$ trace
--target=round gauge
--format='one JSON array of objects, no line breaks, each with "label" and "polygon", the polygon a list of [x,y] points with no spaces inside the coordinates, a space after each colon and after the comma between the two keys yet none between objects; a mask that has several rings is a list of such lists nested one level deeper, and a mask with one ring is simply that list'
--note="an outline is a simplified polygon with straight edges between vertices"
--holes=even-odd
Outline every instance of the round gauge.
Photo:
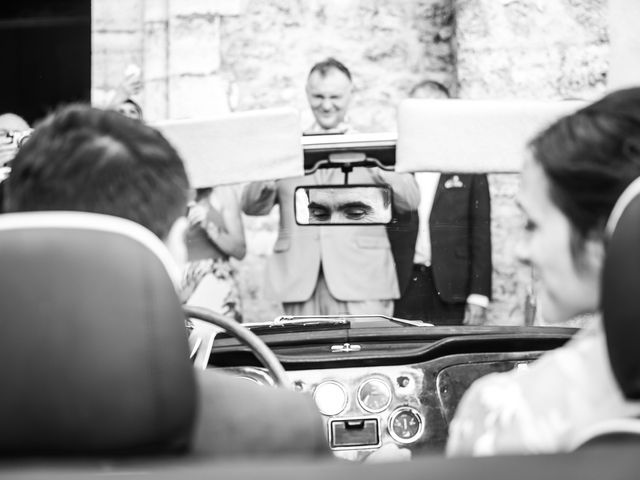
[{"label": "round gauge", "polygon": [[386,409],[390,404],[392,397],[391,389],[387,383],[380,379],[375,378],[364,381],[358,389],[357,397],[358,401],[362,408],[372,413],[377,413]]},{"label": "round gauge", "polygon": [[313,397],[320,412],[325,415],[336,415],[343,411],[347,402],[347,396],[345,390],[339,383],[332,381],[327,381],[318,385],[315,389]]},{"label": "round gauge", "polygon": [[393,439],[400,443],[406,444],[416,441],[423,434],[424,425],[420,413],[411,407],[403,407],[394,411],[389,418],[388,425],[389,432]]}]

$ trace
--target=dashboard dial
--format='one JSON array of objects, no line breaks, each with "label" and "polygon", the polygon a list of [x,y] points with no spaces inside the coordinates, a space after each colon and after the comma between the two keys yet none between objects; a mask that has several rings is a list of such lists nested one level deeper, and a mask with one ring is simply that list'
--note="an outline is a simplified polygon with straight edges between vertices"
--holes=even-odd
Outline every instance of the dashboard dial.
[{"label": "dashboard dial", "polygon": [[392,397],[391,389],[387,383],[380,379],[374,378],[365,381],[358,387],[357,398],[360,406],[367,411],[373,413],[379,413],[386,409],[390,404]]},{"label": "dashboard dial", "polygon": [[315,389],[313,397],[319,410],[322,414],[330,416],[338,414],[343,411],[346,406],[347,400],[347,396],[345,390],[339,383],[332,381],[326,381],[319,384]]},{"label": "dashboard dial", "polygon": [[403,407],[394,411],[389,418],[388,424],[389,432],[393,439],[400,443],[406,444],[414,442],[421,437],[424,429],[424,425],[420,413],[416,410],[410,407]]}]

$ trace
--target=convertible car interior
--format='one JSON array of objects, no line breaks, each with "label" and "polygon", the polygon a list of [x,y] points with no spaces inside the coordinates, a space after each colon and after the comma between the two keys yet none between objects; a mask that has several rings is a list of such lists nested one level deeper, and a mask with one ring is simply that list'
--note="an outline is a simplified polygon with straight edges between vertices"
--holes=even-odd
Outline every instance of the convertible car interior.
[{"label": "convertible car interior", "polygon": [[[382,316],[281,317],[220,332],[217,327],[229,327],[225,319],[198,308],[181,308],[174,285],[177,274],[162,243],[148,231],[125,220],[84,213],[5,214],[0,219],[0,311],[2,315],[0,370],[4,384],[0,399],[1,455],[0,474],[18,478],[111,475],[131,477],[336,478],[537,478],[626,478],[637,471],[637,446],[601,444],[569,455],[452,460],[443,458],[448,426],[464,391],[480,375],[525,368],[543,353],[564,344],[576,330],[562,327],[439,326]],[[439,111],[410,100],[399,109],[399,136],[316,137],[292,141],[279,153],[299,163],[288,175],[322,164],[324,168],[343,168],[345,163],[374,161],[398,171],[421,171],[415,158],[445,158],[453,171],[470,171],[470,144],[477,140],[487,145],[501,138],[503,149],[483,150],[489,171],[516,172],[520,166],[516,149],[541,123],[573,107],[567,102],[522,109],[512,104],[453,103]],[[184,321],[187,317],[215,325],[203,354],[205,371],[193,369]],[[434,137],[449,130],[442,118],[455,122],[467,112],[471,121],[457,125],[465,130],[470,142],[432,145],[420,133],[430,121]],[[412,462],[368,464],[383,447],[410,451]],[[182,124],[167,136],[179,145],[181,132],[194,133],[193,126]],[[194,157],[210,150],[211,145],[186,141]],[[489,108],[497,121],[491,129],[480,112]],[[228,134],[228,126],[211,133],[209,142]],[[254,131],[265,120],[248,117]],[[290,124],[289,113],[278,112],[283,123]],[[443,170],[443,163],[430,168]]]},{"label": "convertible car interior", "polygon": [[[328,451],[313,401],[286,389],[268,389],[212,371],[196,371],[190,362],[184,316],[175,288],[176,265],[163,243],[149,231],[135,223],[115,217],[79,212],[37,212],[1,215],[0,221],[2,287],[0,313],[6,320],[2,325],[0,367],[6,391],[0,398],[2,434],[0,452],[5,458],[30,456],[81,457],[163,454],[232,458],[250,451],[255,458],[277,453],[312,456]],[[279,416],[264,413],[279,411],[286,412]]]}]

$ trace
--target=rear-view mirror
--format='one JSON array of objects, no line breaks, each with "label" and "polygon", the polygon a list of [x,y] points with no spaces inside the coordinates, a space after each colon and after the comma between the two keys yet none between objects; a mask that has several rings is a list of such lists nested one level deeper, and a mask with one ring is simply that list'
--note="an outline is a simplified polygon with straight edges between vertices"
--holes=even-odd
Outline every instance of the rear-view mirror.
[{"label": "rear-view mirror", "polygon": [[373,225],[388,224],[392,217],[392,189],[387,185],[310,185],[297,187],[295,193],[295,212],[296,222],[300,225]]}]

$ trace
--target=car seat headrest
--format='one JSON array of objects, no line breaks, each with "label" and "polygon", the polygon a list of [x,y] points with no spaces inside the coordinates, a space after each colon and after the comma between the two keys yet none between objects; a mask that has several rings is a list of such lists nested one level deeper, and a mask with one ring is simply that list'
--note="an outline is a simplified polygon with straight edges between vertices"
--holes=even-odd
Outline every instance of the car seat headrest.
[{"label": "car seat headrest", "polygon": [[607,247],[602,276],[602,312],[609,357],[613,372],[625,396],[630,399],[640,399],[640,349],[638,345],[640,339],[640,179],[636,179],[621,195],[614,208],[607,224]]},{"label": "car seat headrest", "polygon": [[186,446],[193,427],[196,395],[194,373],[188,358],[188,347],[181,305],[168,271],[169,254],[156,236],[138,224],[117,217],[79,212],[36,212],[0,215],[0,376],[4,382],[0,399],[0,454],[97,454],[181,449]]}]

